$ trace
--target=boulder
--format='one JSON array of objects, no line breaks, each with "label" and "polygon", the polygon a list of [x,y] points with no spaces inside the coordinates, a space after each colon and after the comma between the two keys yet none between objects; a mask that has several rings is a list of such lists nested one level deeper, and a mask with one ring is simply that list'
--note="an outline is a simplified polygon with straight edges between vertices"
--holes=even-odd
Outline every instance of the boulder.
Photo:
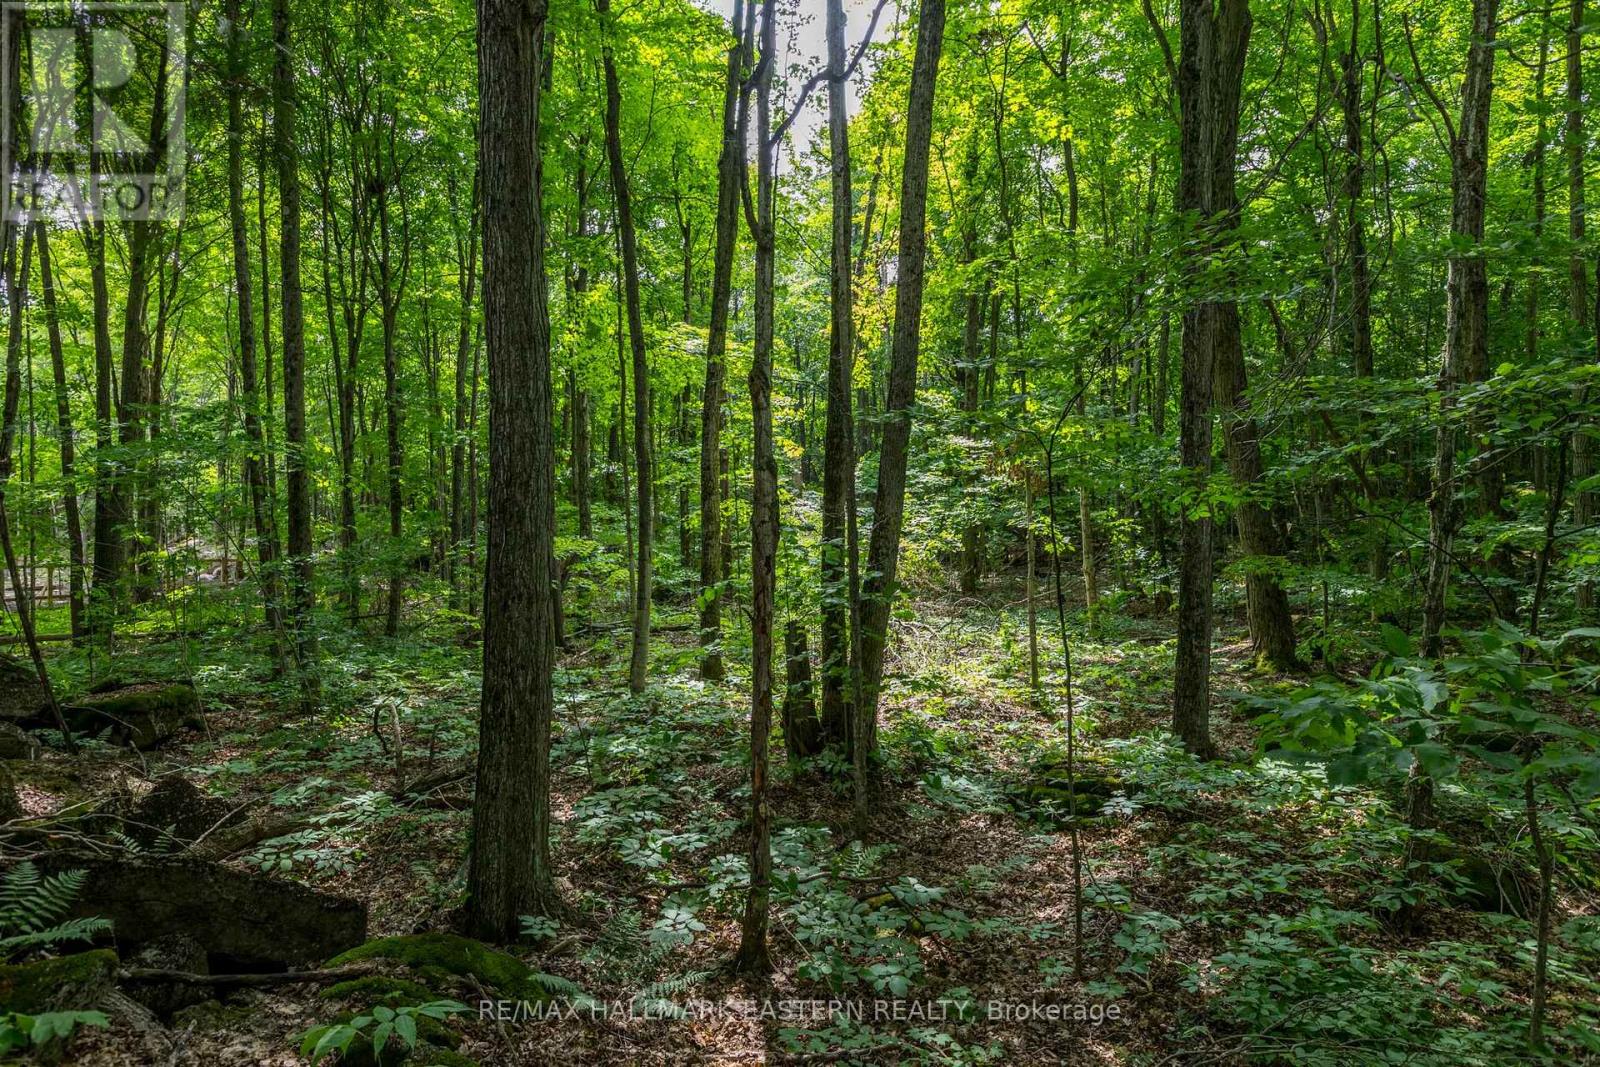
[{"label": "boulder", "polygon": [[85,868],[88,876],[73,909],[76,915],[102,917],[112,922],[115,942],[127,952],[179,935],[190,937],[203,948],[211,973],[268,972],[308,966],[366,941],[366,904],[259,874],[239,871],[211,861],[189,858],[153,856],[134,860],[73,861],[72,866]]},{"label": "boulder", "polygon": [[0,964],[0,1013],[14,1012],[32,1015],[55,1011],[93,1009],[114,985],[119,961],[116,953],[106,948],[18,964]]},{"label": "boulder", "polygon": [[48,707],[48,695],[39,681],[36,671],[32,666],[6,656],[0,656],[0,720],[18,725],[25,725],[41,721],[41,712]]},{"label": "boulder", "polygon": [[61,709],[72,731],[94,735],[105,734],[112,742],[144,750],[159,747],[185,728],[203,729],[198,696],[192,684],[187,682],[164,682],[103,685]]},{"label": "boulder", "polygon": [[247,816],[238,805],[223,798],[212,796],[188,779],[174,774],[161,779],[151,791],[132,806],[123,821],[123,832],[146,848],[173,850],[177,847],[190,845],[205,835],[242,822]]},{"label": "boulder", "polygon": [[0,761],[0,822],[6,822],[23,816],[23,810],[15,788],[14,780],[9,769]]},{"label": "boulder", "polygon": [[[209,974],[207,955],[204,947],[198,940],[185,934],[172,934],[157,939],[142,946],[129,957],[128,964],[134,968],[176,971],[198,974]],[[165,1018],[184,1008],[205,1002],[215,995],[211,987],[197,983],[139,979],[126,981],[125,988],[131,997],[157,1015]]]},{"label": "boulder", "polygon": [[40,753],[40,746],[32,736],[11,722],[0,721],[0,760],[36,760]]}]

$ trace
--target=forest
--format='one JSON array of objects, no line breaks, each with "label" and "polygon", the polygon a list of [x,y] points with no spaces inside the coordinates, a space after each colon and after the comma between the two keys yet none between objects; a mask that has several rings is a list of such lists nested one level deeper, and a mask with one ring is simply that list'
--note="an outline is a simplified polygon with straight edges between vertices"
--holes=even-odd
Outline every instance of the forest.
[{"label": "forest", "polygon": [[0,480],[0,1062],[109,1065],[890,1064],[1600,1064],[1600,222],[1589,223],[1589,175],[1600,170],[1600,4],[1564,0],[33,0],[0,5],[0,328],[5,344]]}]

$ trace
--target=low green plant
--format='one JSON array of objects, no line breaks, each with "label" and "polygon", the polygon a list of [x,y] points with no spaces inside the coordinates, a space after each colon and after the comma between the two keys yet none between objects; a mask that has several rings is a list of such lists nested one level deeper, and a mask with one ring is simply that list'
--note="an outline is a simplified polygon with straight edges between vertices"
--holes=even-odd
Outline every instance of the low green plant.
[{"label": "low green plant", "polygon": [[301,1056],[308,1056],[313,1066],[332,1052],[344,1053],[359,1039],[370,1042],[375,1057],[379,1057],[392,1041],[410,1052],[418,1044],[418,1018],[441,1020],[469,1011],[468,1005],[453,1000],[441,1000],[419,1005],[394,1007],[375,1005],[368,1013],[355,1016],[347,1022],[321,1025],[312,1028],[303,1035],[300,1045]]}]

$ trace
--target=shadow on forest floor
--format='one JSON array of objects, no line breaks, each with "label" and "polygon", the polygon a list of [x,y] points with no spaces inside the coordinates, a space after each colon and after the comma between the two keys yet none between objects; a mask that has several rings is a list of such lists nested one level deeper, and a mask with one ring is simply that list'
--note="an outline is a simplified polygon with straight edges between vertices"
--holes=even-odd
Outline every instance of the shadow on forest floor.
[{"label": "shadow on forest floor", "polygon": [[[869,845],[849,843],[848,771],[837,753],[775,774],[772,939],[776,971],[767,985],[729,979],[720,970],[736,947],[746,865],[748,718],[740,650],[729,648],[731,681],[711,688],[690,677],[688,633],[661,635],[657,681],[639,698],[626,695],[622,635],[604,635],[564,656],[557,680],[555,850],[569,918],[532,924],[520,954],[604,1007],[497,1021],[461,1016],[462,1052],[484,1064],[748,1062],[808,1059],[938,1063],[1235,1061],[1249,1057],[1324,1062],[1509,1062],[1523,1055],[1531,925],[1518,915],[1470,910],[1448,887],[1425,892],[1422,924],[1400,934],[1391,916],[1412,888],[1399,877],[1402,822],[1381,790],[1329,789],[1321,770],[1256,758],[1249,716],[1226,693],[1281,684],[1248,672],[1249,646],[1238,633],[1219,634],[1214,729],[1226,759],[1202,766],[1164,737],[1172,647],[1168,620],[1105,615],[1092,639],[1073,621],[1079,766],[1066,786],[1063,689],[1042,618],[1043,696],[1027,692],[1026,629],[1019,609],[997,603],[921,599],[899,627],[881,734],[884,758]],[[284,717],[253,660],[221,644],[194,653],[211,736],[141,763],[101,744],[75,762],[53,756],[17,774],[33,815],[178,771],[229,801],[267,795],[272,809],[304,817],[294,832],[251,845],[233,860],[369,902],[372,936],[438,929],[461,898],[470,778],[450,777],[474,745],[475,650],[424,632],[399,644],[344,636],[328,640],[325,687],[335,712],[311,722]],[[302,987],[250,991],[181,1012],[163,1028],[86,1033],[74,1047],[81,1063],[295,1063],[299,1033],[363,1004],[323,1000]],[[1600,941],[1592,932],[1553,959],[1552,1015],[1556,1030],[1593,1026]],[[1478,797],[1443,795],[1482,843],[1510,846],[1516,817]],[[1083,975],[1074,977],[1073,823],[1084,851]],[[1595,913],[1600,895],[1566,890],[1561,917]],[[395,786],[438,781],[419,796]]]}]

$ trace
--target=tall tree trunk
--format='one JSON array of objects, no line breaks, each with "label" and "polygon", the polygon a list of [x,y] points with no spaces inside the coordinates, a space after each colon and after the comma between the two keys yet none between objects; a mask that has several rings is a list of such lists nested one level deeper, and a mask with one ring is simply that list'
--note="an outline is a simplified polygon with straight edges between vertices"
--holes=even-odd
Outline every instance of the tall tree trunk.
[{"label": "tall tree trunk", "polygon": [[768,796],[768,751],[773,709],[773,630],[776,588],[776,553],[779,530],[777,488],[778,471],[774,445],[771,399],[771,379],[774,342],[775,208],[775,153],[771,127],[771,100],[774,69],[777,63],[776,36],[777,0],[767,0],[762,16],[760,58],[757,77],[757,124],[756,137],[758,184],[754,216],[746,220],[756,244],[753,359],[748,381],[752,407],[753,447],[751,625],[752,659],[750,882],[734,969],[742,973],[762,975],[772,970],[767,935],[771,872],[770,815]]},{"label": "tall tree trunk", "polygon": [[637,569],[632,608],[632,641],[629,678],[631,692],[642,692],[647,678],[653,574],[652,564],[654,523],[650,386],[648,361],[643,330],[637,247],[629,179],[620,139],[621,94],[611,41],[615,31],[610,22],[610,0],[597,0],[596,7],[606,25],[602,28],[606,36],[602,54],[606,93],[606,140],[612,186],[616,201],[632,359],[635,470],[637,478]]},{"label": "tall tree trunk", "polygon": [[1357,377],[1368,378],[1374,375],[1370,265],[1366,243],[1364,199],[1366,166],[1363,141],[1362,90],[1363,59],[1360,52],[1361,0],[1351,0],[1347,45],[1339,54],[1341,77],[1338,96],[1342,112],[1345,164],[1342,190],[1346,215],[1345,256],[1349,272],[1349,344],[1353,370]]},{"label": "tall tree trunk", "polygon": [[239,0],[227,0],[228,37],[228,207],[232,244],[244,422],[248,451],[243,464],[256,540],[265,620],[274,642],[275,661],[281,673],[285,666],[287,653],[284,643],[276,522],[270,506],[264,465],[265,441],[262,427],[248,235],[243,199],[243,98],[247,71],[242,49],[243,28]]},{"label": "tall tree trunk", "polygon": [[847,688],[852,678],[851,620],[854,613],[848,522],[854,495],[855,468],[852,390],[854,355],[852,232],[853,208],[848,122],[843,0],[828,0],[826,10],[829,128],[832,210],[830,286],[830,326],[824,446],[821,565],[822,610],[820,644],[822,680],[821,722],[824,742],[849,748],[852,716]]},{"label": "tall tree trunk", "polygon": [[1439,417],[1429,509],[1429,549],[1424,605],[1424,639],[1426,654],[1436,657],[1440,652],[1454,537],[1459,520],[1456,409],[1460,383],[1480,379],[1487,370],[1489,292],[1486,263],[1478,252],[1484,237],[1490,109],[1498,0],[1474,0],[1472,33],[1462,91],[1459,127],[1453,130],[1452,159],[1451,255],[1448,262],[1445,352],[1437,386]]},{"label": "tall tree trunk", "polygon": [[[1205,239],[1191,246],[1184,269],[1191,285],[1198,284],[1237,226],[1237,202],[1233,191],[1239,100],[1252,20],[1247,0],[1182,0],[1180,54],[1175,83],[1181,107],[1178,211],[1199,217]],[[1182,517],[1173,726],[1188,751],[1208,758],[1214,751],[1209,732],[1214,532],[1213,518],[1186,511]],[[1213,439],[1212,408],[1214,378],[1220,359],[1232,359],[1240,346],[1238,309],[1234,302],[1194,293],[1183,318],[1180,432],[1180,460],[1193,490],[1199,491],[1210,474]]]},{"label": "tall tree trunk", "polygon": [[[592,406],[589,391],[578,382],[574,373],[570,379],[572,398],[572,469],[574,505],[577,511],[579,536],[588,539],[593,537],[591,496]],[[587,151],[588,139],[586,135],[580,139],[575,180],[576,204],[576,235],[581,246],[589,235]],[[580,302],[589,289],[590,281],[587,262],[577,268],[573,284],[574,295]]]},{"label": "tall tree trunk", "polygon": [[86,633],[86,592],[85,557],[79,497],[76,482],[76,441],[71,414],[63,345],[48,237],[48,226],[41,223],[36,226],[40,270],[41,292],[51,357],[59,441],[63,501],[68,541],[70,627],[75,643]]},{"label": "tall tree trunk", "polygon": [[287,551],[291,565],[289,611],[303,711],[313,711],[320,700],[316,669],[316,637],[312,618],[315,600],[310,482],[307,465],[304,322],[300,273],[300,194],[296,129],[296,104],[289,0],[273,0],[274,67],[273,72],[273,121],[279,190],[280,255],[280,327],[282,354],[287,495]]},{"label": "tall tree trunk", "polygon": [[390,576],[384,632],[391,637],[398,634],[407,562],[403,548],[403,472],[404,456],[401,438],[402,407],[399,393],[398,346],[398,315],[410,270],[412,234],[403,191],[401,195],[401,230],[397,264],[391,220],[390,189],[400,181],[394,144],[396,119],[392,115],[381,120],[387,127],[387,146],[378,149],[379,160],[375,191],[379,241],[378,280],[383,351],[387,473],[386,481],[390,547]]},{"label": "tall tree trunk", "polygon": [[912,407],[916,387],[926,252],[926,200],[933,107],[945,19],[945,0],[920,0],[915,54],[905,123],[906,137],[900,195],[900,237],[895,312],[887,395],[880,434],[878,476],[861,609],[863,705],[859,712],[856,743],[871,752],[876,746],[877,707],[882,682],[889,621],[897,578],[904,505]]},{"label": "tall tree trunk", "polygon": [[[1568,187],[1568,235],[1571,249],[1568,262],[1568,317],[1579,349],[1595,344],[1590,334],[1590,313],[1585,255],[1586,211],[1584,119],[1582,53],[1585,0],[1571,0],[1565,45],[1566,105],[1564,140]],[[1583,429],[1571,435],[1574,480],[1580,484],[1595,474],[1594,445],[1590,434]],[[1590,489],[1575,493],[1574,520],[1577,528],[1592,526],[1600,512],[1600,497]],[[1575,590],[1576,607],[1585,615],[1593,610],[1594,594],[1592,583],[1583,580]]]},{"label": "tall tree trunk", "polygon": [[544,224],[540,206],[538,124],[541,84],[539,59],[547,10],[545,0],[479,0],[479,154],[483,209],[483,308],[490,372],[490,530],[484,610],[483,683],[468,881],[467,928],[477,937],[509,943],[519,934],[519,916],[548,914],[558,903],[551,870],[549,776],[553,668],[554,490],[549,326],[544,263]]},{"label": "tall tree trunk", "polygon": [[115,446],[112,397],[113,381],[113,350],[110,335],[110,315],[106,268],[106,232],[104,220],[98,217],[85,225],[83,237],[90,268],[95,361],[95,430],[93,554],[89,628],[96,641],[110,645],[115,617],[115,588],[121,569],[121,545],[113,533],[111,499],[114,490],[115,468],[112,455]]},{"label": "tall tree trunk", "polygon": [[472,188],[472,209],[465,239],[457,242],[458,297],[460,301],[454,371],[450,489],[450,529],[449,574],[455,605],[459,607],[462,542],[466,532],[465,512],[467,429],[468,422],[467,383],[470,360],[473,354],[474,326],[473,306],[476,294],[478,251],[481,217],[480,185],[475,170]]}]

